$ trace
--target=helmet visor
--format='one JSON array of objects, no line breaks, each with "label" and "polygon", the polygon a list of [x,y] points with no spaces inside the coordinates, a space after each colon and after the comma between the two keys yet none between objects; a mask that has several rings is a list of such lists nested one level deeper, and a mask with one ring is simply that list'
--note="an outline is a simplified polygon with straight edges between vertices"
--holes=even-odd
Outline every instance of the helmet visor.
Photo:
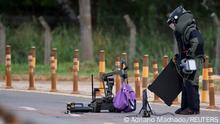
[{"label": "helmet visor", "polygon": [[169,26],[172,22],[172,19],[169,18],[167,21],[167,23]]}]

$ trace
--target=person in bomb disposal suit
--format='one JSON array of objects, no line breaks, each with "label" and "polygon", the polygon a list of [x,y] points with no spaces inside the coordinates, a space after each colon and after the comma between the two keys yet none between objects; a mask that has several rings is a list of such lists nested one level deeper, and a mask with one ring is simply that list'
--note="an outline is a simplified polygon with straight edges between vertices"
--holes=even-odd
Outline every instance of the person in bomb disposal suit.
[{"label": "person in bomb disposal suit", "polygon": [[194,59],[196,63],[196,67],[197,69],[190,74],[187,74],[182,71],[180,71],[180,72],[183,77],[182,99],[181,104],[181,108],[180,108],[174,112],[177,114],[181,114],[185,115],[198,114],[200,113],[200,108],[199,87],[198,85],[199,81],[199,72],[202,67],[202,65],[204,61],[204,42],[201,34],[197,26],[194,18],[191,12],[190,11],[186,11],[182,6],[178,6],[169,16],[167,22],[169,26],[174,32],[178,47],[178,49],[179,53],[175,55],[174,59],[173,59],[177,65],[178,66],[181,62],[181,60],[186,59]]}]

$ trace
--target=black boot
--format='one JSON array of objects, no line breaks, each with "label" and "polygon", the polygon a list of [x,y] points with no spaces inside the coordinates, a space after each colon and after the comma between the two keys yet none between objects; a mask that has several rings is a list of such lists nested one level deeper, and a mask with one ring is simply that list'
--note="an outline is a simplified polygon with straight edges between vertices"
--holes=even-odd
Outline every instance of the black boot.
[{"label": "black boot", "polygon": [[176,114],[180,114],[181,110],[182,112],[183,110],[184,109],[180,108],[176,110],[175,113]]},{"label": "black boot", "polygon": [[185,115],[199,114],[200,112],[199,111],[195,111],[190,109],[191,108],[187,108],[183,110],[178,114]]}]

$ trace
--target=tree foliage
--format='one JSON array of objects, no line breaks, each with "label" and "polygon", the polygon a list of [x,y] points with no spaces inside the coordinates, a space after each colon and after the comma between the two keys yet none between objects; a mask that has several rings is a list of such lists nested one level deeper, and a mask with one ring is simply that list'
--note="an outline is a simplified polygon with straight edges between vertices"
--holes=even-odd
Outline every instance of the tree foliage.
[{"label": "tree foliage", "polygon": [[[127,52],[126,49],[128,42],[129,33],[123,18],[124,14],[128,14],[134,22],[137,28],[137,46],[136,51],[138,57],[141,57],[143,54],[151,52],[151,56],[161,56],[165,53],[172,55],[169,50],[172,50],[172,46],[167,46],[172,44],[173,39],[171,32],[166,23],[168,13],[180,5],[183,5],[187,10],[191,10],[195,17],[199,26],[203,33],[206,42],[205,49],[210,58],[214,58],[214,54],[215,38],[215,34],[216,30],[211,17],[210,16],[211,12],[206,10],[201,4],[203,0],[91,0],[92,20],[93,25],[92,25],[94,34],[93,36],[95,48],[94,49],[94,54],[104,47],[108,51],[112,51],[113,48],[108,47],[107,44],[112,44],[114,48],[122,49],[114,52],[119,53],[122,51]],[[68,35],[64,37],[61,32],[60,24],[68,29],[66,30],[73,30],[78,33],[79,22],[77,26],[68,26],[70,19],[57,22],[56,18],[69,18],[64,11],[63,13],[62,6],[55,0],[0,0],[0,13],[2,21],[7,26],[7,32],[12,33],[7,35],[9,43],[27,41],[27,44],[39,44],[40,37],[37,29],[28,33],[29,34],[37,32],[32,39],[24,39],[26,40],[16,38],[16,36],[21,36],[17,28],[14,33],[13,29],[15,29],[9,19],[4,21],[4,17],[9,16],[44,16],[52,28],[52,32],[56,34],[53,45],[59,45],[58,39],[71,41],[71,39],[77,39],[75,43],[78,44],[79,34],[70,36]],[[218,16],[220,16],[220,0],[208,0],[208,4],[212,11],[215,11]],[[79,0],[69,0],[69,4],[77,16],[79,15]],[[154,53],[155,48],[151,46],[159,47],[161,48],[159,52]],[[79,47],[77,46],[72,46],[68,45],[66,49]],[[47,16],[53,16],[53,19],[47,19]],[[19,22],[19,24],[28,23],[24,21],[25,22]],[[36,24],[33,29],[40,26]],[[23,26],[19,25],[16,27],[20,28]],[[113,52],[109,52],[109,54],[114,54]],[[52,25],[55,23],[60,25]],[[69,29],[69,27],[73,27],[73,29]],[[69,57],[62,55],[66,58]],[[62,41],[62,43],[68,41]],[[58,33],[56,32],[60,29]]]}]

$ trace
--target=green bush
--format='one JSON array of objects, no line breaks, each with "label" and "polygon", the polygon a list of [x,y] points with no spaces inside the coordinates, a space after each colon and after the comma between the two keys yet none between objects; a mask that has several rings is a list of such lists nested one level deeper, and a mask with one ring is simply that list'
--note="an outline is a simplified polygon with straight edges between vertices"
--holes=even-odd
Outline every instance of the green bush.
[{"label": "green bush", "polygon": [[12,27],[8,27],[6,30],[7,40],[7,44],[11,45],[12,57],[12,61],[15,63],[26,63],[27,61],[27,57],[29,49],[33,46],[35,46],[37,50],[37,59],[40,60],[44,58],[41,56],[43,52],[41,48],[43,46],[43,42],[41,40],[40,31],[38,27],[34,24],[30,23],[25,23],[16,28]]},{"label": "green bush", "polygon": [[[28,52],[32,46],[36,46],[37,56],[37,64],[43,65],[43,61],[44,55],[43,31],[42,27],[38,24],[32,23],[25,23],[17,27],[6,27],[7,39],[7,44],[10,44],[12,48],[12,63],[21,64],[26,64]],[[105,50],[106,56],[106,65],[109,70],[114,68],[115,57],[120,55],[123,51],[128,53],[129,39],[129,32],[127,31],[123,33],[117,33],[113,31],[100,28],[96,28],[93,32],[94,52],[95,64],[81,62],[83,67],[87,67],[86,64],[89,64],[88,68],[92,68],[98,64],[99,50]],[[138,31],[137,36],[136,58],[140,59],[140,67],[142,64],[142,58],[144,54],[148,54],[150,58],[150,65],[153,59],[157,60],[159,64],[159,68],[162,68],[162,63],[161,65],[163,55],[167,55],[171,58],[173,55],[173,39],[171,34],[169,37],[169,33],[162,33],[158,31],[151,30],[147,30],[144,28]],[[57,48],[58,52],[58,63],[65,66],[71,66],[73,57],[73,53],[74,49],[79,48],[80,36],[78,27],[61,25],[56,27],[52,30],[52,47]],[[201,30],[204,36],[205,42],[205,49],[206,53],[210,58],[210,62],[214,65],[215,49],[215,29],[213,25],[209,24],[205,24],[201,26]],[[64,71],[69,67],[64,67],[59,71],[62,72]],[[98,70],[88,69],[91,71],[96,71]],[[133,62],[129,62],[131,66]],[[68,62],[70,64],[64,64]]]}]

